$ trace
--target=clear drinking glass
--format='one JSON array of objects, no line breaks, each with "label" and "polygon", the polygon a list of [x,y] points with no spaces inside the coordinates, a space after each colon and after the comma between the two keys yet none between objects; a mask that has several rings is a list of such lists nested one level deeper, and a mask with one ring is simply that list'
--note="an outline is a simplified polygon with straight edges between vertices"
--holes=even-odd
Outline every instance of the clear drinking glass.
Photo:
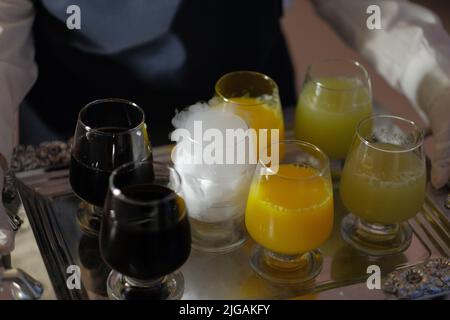
[{"label": "clear drinking glass", "polygon": [[250,190],[247,204],[245,220],[247,229],[250,235],[257,243],[252,252],[250,262],[254,270],[265,279],[275,282],[287,284],[296,284],[311,280],[321,271],[322,263],[322,255],[318,249],[329,237],[332,231],[334,211],[333,202],[333,190],[331,180],[328,157],[318,147],[306,142],[293,140],[280,142],[279,150],[283,149],[283,153],[277,173],[260,162],[257,167]]},{"label": "clear drinking glass", "polygon": [[[245,120],[250,128],[258,130],[261,129],[279,129],[279,140],[284,140],[284,123],[280,100],[278,87],[274,80],[266,75],[257,72],[249,71],[236,71],[223,75],[217,82],[215,86],[216,95],[209,103],[215,107],[220,107],[233,112]],[[258,139],[257,147],[262,144],[264,149],[271,144],[271,132],[269,131],[267,135],[267,141],[261,141]],[[261,139],[261,133],[257,136]]]},{"label": "clear drinking glass", "polygon": [[109,180],[109,188],[105,206],[100,235],[100,251],[104,260],[112,269],[107,281],[107,289],[110,299],[130,300],[135,299],[180,299],[184,290],[184,278],[179,269],[186,261],[190,254],[191,242],[190,227],[184,201],[178,194],[181,184],[180,177],[174,168],[161,163],[144,162],[125,164],[114,171]]},{"label": "clear drinking glass", "polygon": [[[244,120],[232,113],[227,111],[211,109],[207,111],[190,116],[185,121],[185,129],[192,134],[188,141],[182,141],[173,149],[172,158],[175,167],[182,179],[181,192],[188,209],[192,230],[192,246],[197,250],[214,253],[224,253],[229,252],[241,246],[247,238],[244,222],[245,207],[249,189],[255,167],[256,160],[251,164],[249,160],[252,150],[249,136],[245,135],[248,127]],[[221,135],[224,141],[217,145],[217,149],[213,154],[219,154],[219,148],[223,157],[217,161],[208,161],[203,151],[211,145],[211,141],[196,140],[194,127],[201,122],[204,132],[210,129]],[[230,129],[233,133],[239,130],[243,135],[237,135],[231,140],[226,136]],[[227,162],[228,156],[232,156],[233,161]],[[197,164],[194,160],[201,160]],[[239,156],[243,158],[238,161]]]},{"label": "clear drinking glass", "polygon": [[342,170],[343,163],[353,139],[358,123],[372,114],[372,106],[371,83],[368,73],[359,62],[348,60],[327,60],[309,66],[301,92],[296,111],[295,132],[295,138],[307,141],[321,148],[331,158],[331,171],[334,179],[338,179]]},{"label": "clear drinking glass", "polygon": [[108,186],[108,178],[112,171],[119,166],[130,161],[141,161],[151,158],[151,147],[147,132],[144,111],[138,106],[130,101],[119,99],[103,99],[94,101],[86,105],[79,113],[71,154],[70,173],[70,182],[73,190],[78,197],[83,200],[77,213],[77,219],[81,229],[86,233],[96,235],[99,230],[103,205]]},{"label": "clear drinking glass", "polygon": [[425,158],[423,148],[423,132],[414,122],[395,116],[381,115],[365,119],[359,124],[354,141],[345,163],[340,186],[341,197],[344,204],[351,213],[342,220],[341,233],[345,241],[358,250],[370,255],[380,255],[391,254],[403,251],[410,245],[412,231],[406,220],[415,216],[424,202],[426,185],[426,179]]}]

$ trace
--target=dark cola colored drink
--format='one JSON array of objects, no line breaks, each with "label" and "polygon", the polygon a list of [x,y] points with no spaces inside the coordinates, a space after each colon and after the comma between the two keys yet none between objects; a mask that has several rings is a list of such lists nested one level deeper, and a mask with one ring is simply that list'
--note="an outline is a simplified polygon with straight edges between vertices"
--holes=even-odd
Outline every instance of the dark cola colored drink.
[{"label": "dark cola colored drink", "polygon": [[[109,195],[106,205],[102,225],[100,243],[101,252],[104,259],[111,268],[133,279],[148,280],[160,278],[177,270],[184,264],[190,253],[191,241],[190,228],[184,201],[169,188],[153,184],[128,185],[121,190],[126,199],[122,199]],[[133,293],[140,297],[139,289]],[[144,290],[142,294],[152,294]]]},{"label": "dark cola colored drink", "polygon": [[142,158],[142,150],[135,150],[142,145],[133,144],[130,136],[121,133],[127,132],[128,128],[113,127],[97,128],[95,134],[90,135],[88,134],[77,141],[77,150],[76,155],[72,152],[70,167],[70,182],[73,190],[80,198],[89,203],[102,208],[108,187],[108,182],[111,172],[117,167],[128,162],[146,160]]},{"label": "dark cola colored drink", "polygon": [[80,206],[76,213],[76,219],[81,230],[85,233],[91,235],[98,235],[105,197],[107,193],[110,176],[115,169],[129,162],[139,162],[151,159],[151,147],[145,122],[145,116],[143,110],[132,102],[123,99],[109,98],[94,101],[83,107],[79,113],[71,153],[70,176],[70,182],[73,190],[85,203]]},{"label": "dark cola colored drink", "polygon": [[112,171],[105,171],[92,168],[85,165],[78,161],[75,157],[71,156],[70,171],[70,182],[73,190],[79,197],[87,202],[96,206],[101,207],[103,204],[108,186],[108,179]]}]

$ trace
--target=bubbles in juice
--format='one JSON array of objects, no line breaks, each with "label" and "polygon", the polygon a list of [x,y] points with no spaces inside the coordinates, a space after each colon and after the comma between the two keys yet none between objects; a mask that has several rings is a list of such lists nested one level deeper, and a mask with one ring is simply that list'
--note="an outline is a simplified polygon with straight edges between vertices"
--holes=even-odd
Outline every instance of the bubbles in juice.
[{"label": "bubbles in juice", "polygon": [[426,185],[426,173],[424,161],[414,152],[384,152],[387,151],[400,151],[401,147],[392,144],[382,143],[373,143],[371,147],[365,146],[352,150],[347,159],[342,176],[340,190],[342,199],[346,207],[354,214],[371,223],[390,224],[402,222],[414,216],[420,209],[424,201]]}]

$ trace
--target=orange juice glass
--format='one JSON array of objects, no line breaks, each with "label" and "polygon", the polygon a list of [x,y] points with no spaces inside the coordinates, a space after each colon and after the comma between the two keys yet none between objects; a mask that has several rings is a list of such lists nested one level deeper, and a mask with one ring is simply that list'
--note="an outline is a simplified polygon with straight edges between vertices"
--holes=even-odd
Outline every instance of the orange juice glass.
[{"label": "orange juice glass", "polygon": [[[245,120],[250,128],[258,130],[258,138],[257,151],[262,150],[266,151],[270,145],[284,139],[284,123],[280,100],[278,87],[274,80],[266,75],[257,72],[249,71],[236,71],[224,75],[216,82],[215,89],[216,94],[210,103],[213,107],[220,107],[231,111]],[[274,136],[272,140],[272,129],[278,129],[278,139]],[[260,129],[267,129],[267,135],[263,135]]]},{"label": "orange juice glass", "polygon": [[258,274],[271,281],[290,284],[304,282],[313,278],[321,271],[322,257],[318,248],[329,238],[333,224],[333,190],[331,181],[328,157],[318,148],[306,142],[294,141],[281,141],[279,148],[284,150],[284,156],[280,162],[277,172],[259,163],[253,179],[247,203],[245,220],[247,229],[250,235],[258,244],[254,249],[251,259],[251,265]]}]

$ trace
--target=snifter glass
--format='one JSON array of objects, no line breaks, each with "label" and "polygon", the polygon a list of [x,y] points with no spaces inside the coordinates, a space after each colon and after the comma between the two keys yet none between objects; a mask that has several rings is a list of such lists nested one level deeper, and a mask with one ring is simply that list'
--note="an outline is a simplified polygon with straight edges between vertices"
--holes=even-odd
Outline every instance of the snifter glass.
[{"label": "snifter glass", "polygon": [[280,142],[279,148],[284,154],[280,161],[278,170],[268,167],[260,161],[255,172],[247,203],[245,221],[247,229],[250,235],[257,243],[253,250],[250,261],[252,267],[262,277],[273,282],[285,284],[297,284],[307,282],[315,278],[322,269],[322,255],[318,249],[329,237],[332,231],[334,211],[333,202],[333,190],[331,181],[328,157],[317,147],[306,142],[293,140]]},{"label": "snifter glass", "polygon": [[[284,123],[278,87],[274,80],[264,74],[252,71],[236,71],[223,75],[217,82],[215,86],[215,96],[209,103],[215,107],[223,108],[236,114],[246,121],[249,127],[256,130],[263,129],[268,129],[267,142],[258,140],[257,146],[263,142],[264,148],[271,143],[271,134],[270,129],[279,129],[279,140],[284,140]],[[259,133],[258,138],[263,137]]]},{"label": "snifter glass", "polygon": [[191,242],[190,227],[184,201],[178,194],[181,183],[180,177],[174,168],[161,163],[145,161],[137,163],[132,163],[121,166],[112,173],[101,226],[100,239],[100,249],[103,259],[113,270],[108,277],[107,284],[108,295],[112,299],[130,300],[135,299],[180,299],[184,290],[184,277],[178,270],[185,262],[190,254]]},{"label": "snifter glass", "polygon": [[330,158],[331,171],[334,179],[339,180],[345,158],[353,140],[357,125],[363,119],[372,114],[372,105],[371,82],[367,70],[357,61],[335,59],[323,61],[309,65],[296,109],[295,130],[296,139],[307,141],[321,148]]},{"label": "snifter glass", "polygon": [[147,132],[144,111],[134,103],[123,99],[100,99],[87,104],[79,113],[71,154],[70,173],[70,182],[73,190],[78,197],[83,200],[77,213],[77,220],[82,231],[94,235],[98,233],[105,196],[108,188],[108,178],[112,171],[119,166],[132,161],[140,161],[151,158],[151,147]]},{"label": "snifter glass", "polygon": [[376,256],[397,253],[406,249],[410,245],[412,231],[406,220],[415,216],[422,206],[425,198],[426,182],[426,172],[423,145],[423,132],[414,122],[400,117],[385,115],[381,115],[365,119],[359,124],[354,141],[345,163],[340,186],[341,197],[344,204],[351,213],[342,220],[341,231],[344,240],[356,249],[370,255]]}]

